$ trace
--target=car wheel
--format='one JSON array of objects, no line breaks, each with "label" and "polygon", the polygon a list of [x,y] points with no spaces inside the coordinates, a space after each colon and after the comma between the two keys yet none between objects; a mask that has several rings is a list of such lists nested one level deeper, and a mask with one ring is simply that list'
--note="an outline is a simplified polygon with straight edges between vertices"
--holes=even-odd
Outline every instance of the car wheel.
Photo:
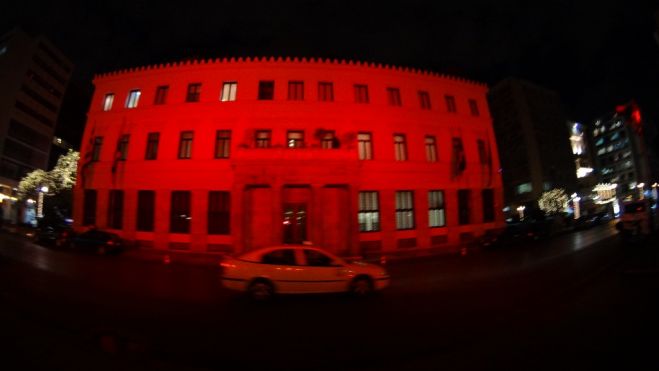
[{"label": "car wheel", "polygon": [[257,279],[250,284],[248,288],[248,294],[251,299],[257,301],[266,301],[271,299],[274,295],[274,288],[272,284],[268,281],[264,279]]},{"label": "car wheel", "polygon": [[358,297],[365,297],[370,295],[373,291],[373,284],[371,279],[367,277],[358,277],[353,280],[350,286],[350,292],[353,296]]}]

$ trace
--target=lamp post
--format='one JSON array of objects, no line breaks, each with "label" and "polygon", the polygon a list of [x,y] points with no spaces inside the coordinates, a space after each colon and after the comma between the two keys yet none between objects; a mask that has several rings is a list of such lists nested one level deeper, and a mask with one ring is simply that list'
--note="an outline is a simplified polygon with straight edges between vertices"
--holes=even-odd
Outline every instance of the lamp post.
[{"label": "lamp post", "polygon": [[39,188],[39,189],[37,205],[37,217],[39,218],[43,218],[43,206],[44,194],[48,192],[49,188],[47,186],[43,186]]}]

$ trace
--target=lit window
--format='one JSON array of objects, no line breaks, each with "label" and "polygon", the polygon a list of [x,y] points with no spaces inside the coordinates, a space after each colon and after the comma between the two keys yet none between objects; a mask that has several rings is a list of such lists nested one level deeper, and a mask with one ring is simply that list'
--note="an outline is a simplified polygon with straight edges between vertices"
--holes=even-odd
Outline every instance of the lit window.
[{"label": "lit window", "polygon": [[388,88],[387,89],[388,104],[391,106],[401,106],[402,104],[401,98],[400,96],[400,92],[398,88],[390,88],[392,87]]},{"label": "lit window", "polygon": [[224,82],[223,85],[221,94],[220,101],[225,102],[230,101],[234,101],[236,100],[237,88],[237,82]]},{"label": "lit window", "polygon": [[289,81],[288,86],[288,100],[300,100],[298,101],[304,100],[304,85],[303,81]]},{"label": "lit window", "polygon": [[426,158],[428,162],[437,162],[437,153],[436,140],[434,136],[426,136],[425,139],[425,146]]},{"label": "lit window", "polygon": [[398,161],[406,161],[407,159],[406,140],[405,135],[401,134],[395,134],[394,136],[394,140],[395,160]]},{"label": "lit window", "polygon": [[449,112],[453,113],[457,112],[456,103],[455,104],[455,99],[454,97],[449,95],[445,95],[445,100],[448,113]]},{"label": "lit window", "polygon": [[355,98],[355,102],[358,103],[369,103],[368,89],[367,85],[355,84],[357,85],[354,85]]},{"label": "lit window", "polygon": [[516,194],[520,195],[525,193],[529,193],[532,192],[532,184],[530,183],[523,183],[516,186]]},{"label": "lit window", "polygon": [[155,96],[154,101],[154,105],[158,105],[165,104],[169,87],[170,86],[164,85],[163,86],[159,86],[157,87]]},{"label": "lit window", "polygon": [[334,101],[333,90],[333,83],[331,82],[319,82],[318,85],[318,100],[320,101],[324,101],[329,102]]},{"label": "lit window", "polygon": [[190,159],[192,151],[193,131],[185,131],[180,133],[180,137],[178,157],[180,159]]},{"label": "lit window", "polygon": [[218,130],[216,135],[215,158],[229,158],[230,156],[231,130]]},{"label": "lit window", "polygon": [[479,112],[478,106],[476,100],[472,99],[470,99],[468,100],[469,104],[470,112],[472,116],[479,116],[480,113]]},{"label": "lit window", "polygon": [[302,131],[288,131],[287,136],[287,147],[290,148],[300,148],[304,147],[304,132]]},{"label": "lit window", "polygon": [[139,90],[131,90],[128,95],[126,102],[126,108],[136,108],[138,105],[139,99],[141,95],[141,91]]},{"label": "lit window", "polygon": [[268,148],[270,147],[271,135],[271,131],[269,130],[260,130],[255,132],[255,147],[258,148]]},{"label": "lit window", "polygon": [[439,190],[428,191],[428,200],[429,222],[429,227],[441,227],[445,226],[444,192]]},{"label": "lit window", "polygon": [[258,100],[273,100],[274,98],[274,81],[260,81],[259,84],[258,96]]},{"label": "lit window", "polygon": [[339,144],[334,131],[323,131],[321,134],[321,148],[325,149],[329,149],[338,148]]},{"label": "lit window", "polygon": [[201,88],[201,83],[192,83],[187,86],[189,87],[188,88],[186,98],[186,102],[199,102],[200,98]]},{"label": "lit window", "polygon": [[359,192],[359,209],[358,213],[359,231],[361,232],[380,231],[379,214],[378,192],[374,191],[366,191],[362,192]]},{"label": "lit window", "polygon": [[373,160],[371,133],[358,133],[357,139],[358,141],[358,152],[360,160]]},{"label": "lit window", "polygon": [[113,93],[109,93],[105,95],[103,102],[103,111],[107,111],[111,110],[114,98],[114,94]]},{"label": "lit window", "polygon": [[429,93],[426,91],[419,91],[418,93],[420,105],[421,109],[427,110],[431,110],[431,105]]},{"label": "lit window", "polygon": [[398,191],[395,193],[396,201],[395,199],[396,213],[396,229],[400,230],[413,229],[415,228],[414,219],[414,200],[412,191]]}]

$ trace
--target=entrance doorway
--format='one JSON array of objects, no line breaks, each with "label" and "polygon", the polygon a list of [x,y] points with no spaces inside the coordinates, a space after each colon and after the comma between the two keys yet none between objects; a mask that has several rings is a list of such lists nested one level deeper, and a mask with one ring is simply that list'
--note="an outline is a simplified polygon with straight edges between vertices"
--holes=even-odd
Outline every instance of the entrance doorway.
[{"label": "entrance doorway", "polygon": [[300,244],[307,240],[307,208],[305,203],[285,203],[283,207],[283,243],[288,244]]}]

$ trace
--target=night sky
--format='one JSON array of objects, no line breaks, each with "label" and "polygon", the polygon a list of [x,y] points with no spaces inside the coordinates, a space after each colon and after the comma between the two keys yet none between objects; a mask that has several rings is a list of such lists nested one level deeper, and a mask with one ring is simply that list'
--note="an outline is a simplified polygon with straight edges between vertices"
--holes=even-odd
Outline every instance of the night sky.
[{"label": "night sky", "polygon": [[18,26],[30,33],[45,35],[75,63],[74,75],[62,120],[67,122],[63,135],[74,141],[87,109],[93,74],[123,68],[193,58],[244,56],[294,56],[343,58],[422,68],[481,81],[491,85],[508,76],[520,77],[560,92],[569,118],[588,123],[598,116],[631,99],[638,101],[646,117],[656,122],[659,115],[659,47],[654,37],[658,5],[654,2],[643,3],[607,0],[582,2],[572,1],[397,1],[390,2],[324,1],[266,1],[216,1],[211,5],[199,5],[192,2],[99,1],[92,4],[81,3],[17,1],[4,5],[0,17],[0,34]]}]

